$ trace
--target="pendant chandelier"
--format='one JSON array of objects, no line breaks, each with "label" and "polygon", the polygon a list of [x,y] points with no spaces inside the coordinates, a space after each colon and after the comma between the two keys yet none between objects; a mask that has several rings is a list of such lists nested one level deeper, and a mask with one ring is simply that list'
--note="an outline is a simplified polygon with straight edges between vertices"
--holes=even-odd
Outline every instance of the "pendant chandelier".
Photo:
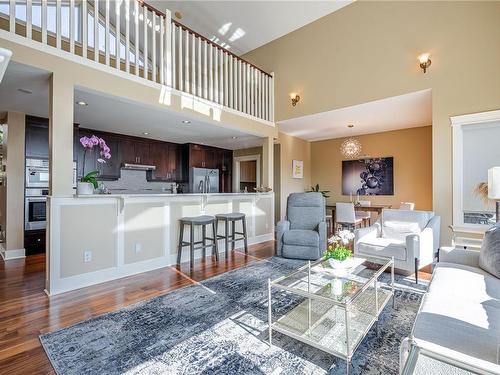
[{"label": "pendant chandelier", "polygon": [[347,158],[353,158],[358,157],[361,153],[362,147],[360,141],[355,138],[352,137],[352,129],[355,125],[349,124],[348,127],[351,131],[351,136],[347,139],[343,141],[341,145],[340,150],[343,156]]}]

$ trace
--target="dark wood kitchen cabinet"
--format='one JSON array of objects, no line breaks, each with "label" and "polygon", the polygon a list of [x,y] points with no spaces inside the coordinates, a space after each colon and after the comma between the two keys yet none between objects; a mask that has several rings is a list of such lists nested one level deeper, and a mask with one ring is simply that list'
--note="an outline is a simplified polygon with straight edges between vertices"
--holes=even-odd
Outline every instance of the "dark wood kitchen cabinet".
[{"label": "dark wood kitchen cabinet", "polygon": [[122,163],[149,165],[152,164],[151,156],[150,143],[149,141],[135,138],[122,136],[120,140],[120,146]]},{"label": "dark wood kitchen cabinet", "polygon": [[45,118],[41,118],[32,116],[26,116],[25,135],[25,142],[26,158],[36,158],[49,159],[49,120]]},{"label": "dark wood kitchen cabinet", "polygon": [[208,168],[212,169],[217,168],[217,148],[195,144],[189,144],[189,167],[202,168]]},{"label": "dark wood kitchen cabinet", "polygon": [[182,175],[181,170],[182,170],[180,153],[181,149],[180,145],[174,143],[164,142],[155,142],[150,145],[151,164],[157,168],[153,171],[148,172],[147,177],[149,181],[182,181]]}]

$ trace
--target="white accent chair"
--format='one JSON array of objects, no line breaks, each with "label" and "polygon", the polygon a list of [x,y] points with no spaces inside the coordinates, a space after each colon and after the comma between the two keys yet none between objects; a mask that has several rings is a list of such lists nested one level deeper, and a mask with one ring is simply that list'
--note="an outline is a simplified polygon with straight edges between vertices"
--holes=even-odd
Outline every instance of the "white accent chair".
[{"label": "white accent chair", "polygon": [[432,263],[439,247],[440,225],[440,217],[429,211],[418,211],[391,209],[384,209],[374,225],[365,228],[361,228],[355,231],[354,248],[355,254],[364,256],[394,257],[395,268],[411,273],[415,271],[415,279],[418,284],[418,270]]},{"label": "white accent chair", "polygon": [[415,208],[415,203],[411,202],[401,202],[399,209],[404,210],[414,210]]},{"label": "white accent chair", "polygon": [[348,203],[340,202],[336,204],[335,208],[336,224],[337,226],[343,228],[345,227],[354,229],[362,223],[362,219],[356,217],[355,211],[353,203]]}]

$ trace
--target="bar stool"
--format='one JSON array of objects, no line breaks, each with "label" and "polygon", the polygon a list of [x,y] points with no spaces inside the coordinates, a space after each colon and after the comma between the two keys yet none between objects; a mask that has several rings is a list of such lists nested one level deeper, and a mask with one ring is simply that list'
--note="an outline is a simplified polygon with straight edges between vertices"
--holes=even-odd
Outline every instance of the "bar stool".
[{"label": "bar stool", "polygon": [[[229,252],[229,243],[231,243],[231,250],[234,250],[236,241],[244,240],[244,245],[245,253],[248,253],[246,222],[244,213],[228,213],[226,214],[220,214],[216,215],[216,227],[217,239],[224,239],[225,245],[226,259],[228,258]],[[224,235],[219,235],[218,232],[219,221],[224,221],[225,231]],[[242,232],[236,232],[235,227],[236,221],[242,221]],[[231,224],[231,234],[229,234],[229,224]],[[242,236],[236,239],[236,235]]]},{"label": "bar stool", "polygon": [[[190,267],[192,270],[194,263],[194,250],[203,249],[203,258],[206,258],[206,247],[212,247],[212,255],[215,255],[216,260],[218,261],[218,247],[216,234],[217,234],[215,223],[215,217],[206,215],[202,216],[192,217],[185,217],[180,219],[180,229],[177,260],[177,265],[180,265],[182,252],[183,247],[188,246],[190,247]],[[202,238],[199,242],[194,240],[194,227],[202,225]],[[183,240],[185,224],[190,226],[190,237],[188,242]],[[212,226],[213,237],[207,237],[206,228],[208,225]],[[211,244],[207,244],[207,240],[213,241]],[[201,245],[196,247],[195,245]]]}]

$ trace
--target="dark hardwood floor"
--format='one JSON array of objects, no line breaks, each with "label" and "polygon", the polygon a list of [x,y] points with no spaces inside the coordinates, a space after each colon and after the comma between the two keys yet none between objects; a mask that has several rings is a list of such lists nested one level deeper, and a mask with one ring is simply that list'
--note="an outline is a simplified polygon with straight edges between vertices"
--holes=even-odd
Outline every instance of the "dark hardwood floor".
[{"label": "dark hardwood floor", "polygon": [[[54,296],[49,298],[44,292],[45,274],[45,254],[34,255],[21,260],[0,261],[0,374],[55,374],[37,336],[41,334],[57,330],[96,316],[120,309],[128,305],[164,294],[174,290],[269,257],[274,255],[274,241],[250,246],[248,256],[238,250],[231,254],[228,260],[221,259],[218,264],[210,258],[196,262],[193,271],[190,271],[188,262],[180,267],[168,267]],[[429,269],[419,273],[419,277],[426,279],[430,278]]]}]

